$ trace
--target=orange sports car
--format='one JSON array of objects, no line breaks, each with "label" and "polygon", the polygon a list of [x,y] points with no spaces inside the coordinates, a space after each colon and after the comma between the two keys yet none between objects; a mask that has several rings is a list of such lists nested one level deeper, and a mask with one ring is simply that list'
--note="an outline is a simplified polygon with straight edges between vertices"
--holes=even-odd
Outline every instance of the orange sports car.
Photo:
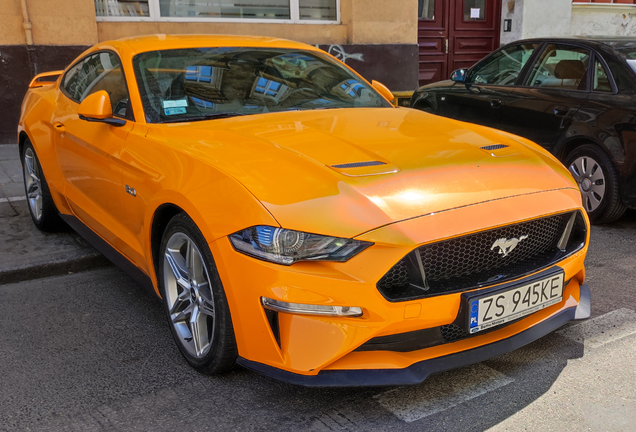
[{"label": "orange sports car", "polygon": [[476,362],[525,345],[570,321],[590,316],[590,291],[584,283],[589,224],[576,183],[558,160],[530,141],[506,133],[391,105],[392,93],[379,83],[370,84],[348,67],[315,47],[285,40],[259,37],[155,35],[101,43],[87,50],[65,70],[35,76],[24,99],[18,131],[28,205],[37,228],[53,230],[62,219],[102,250],[108,257],[163,299],[169,325],[181,353],[195,369],[216,374],[240,365],[281,380],[311,386],[418,384],[432,373]]}]

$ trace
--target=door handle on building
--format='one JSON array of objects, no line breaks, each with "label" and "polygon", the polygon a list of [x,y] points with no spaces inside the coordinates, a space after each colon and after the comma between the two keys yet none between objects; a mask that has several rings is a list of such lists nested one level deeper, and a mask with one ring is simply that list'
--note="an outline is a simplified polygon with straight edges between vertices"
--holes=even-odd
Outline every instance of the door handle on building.
[{"label": "door handle on building", "polygon": [[449,39],[445,39],[445,54],[448,54],[449,52]]},{"label": "door handle on building", "polygon": [[502,100],[500,99],[492,99],[491,102],[491,107],[494,108],[499,108],[502,104]]},{"label": "door handle on building", "polygon": [[54,124],[55,130],[60,133],[61,133],[65,132],[65,128],[64,124],[58,122]]}]

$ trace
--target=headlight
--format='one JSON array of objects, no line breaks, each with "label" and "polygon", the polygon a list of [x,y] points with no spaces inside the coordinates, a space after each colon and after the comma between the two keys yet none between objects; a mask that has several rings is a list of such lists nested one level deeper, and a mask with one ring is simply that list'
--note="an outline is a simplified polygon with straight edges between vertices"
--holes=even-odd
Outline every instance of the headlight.
[{"label": "headlight", "polygon": [[345,262],[374,243],[350,239],[325,236],[267,226],[254,226],[230,235],[229,239],[236,250],[254,257],[279,264],[290,265],[299,261],[330,261]]}]

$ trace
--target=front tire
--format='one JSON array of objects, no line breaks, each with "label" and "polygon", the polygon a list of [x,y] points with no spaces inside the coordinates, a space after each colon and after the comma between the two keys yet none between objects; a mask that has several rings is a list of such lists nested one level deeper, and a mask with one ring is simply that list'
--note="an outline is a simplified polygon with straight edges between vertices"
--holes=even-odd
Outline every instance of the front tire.
[{"label": "front tire", "polygon": [[48,185],[35,150],[31,142],[27,139],[22,148],[21,160],[23,168],[23,176],[29,211],[34,224],[40,231],[54,231],[59,230],[62,226],[62,221],[51,195]]},{"label": "front tire", "polygon": [[617,170],[612,161],[602,149],[592,144],[586,144],[576,148],[568,154],[565,164],[579,186],[582,196],[583,206],[586,210],[592,223],[597,224],[610,223],[621,217],[626,209],[621,200],[619,189],[619,178]]},{"label": "front tire", "polygon": [[182,213],[174,217],[169,223],[163,236],[160,250],[158,282],[171,331],[179,349],[188,362],[199,371],[210,374],[215,374],[225,372],[232,368],[238,355],[231,318],[226,296],[211,253],[204,237],[194,222],[187,215]]}]

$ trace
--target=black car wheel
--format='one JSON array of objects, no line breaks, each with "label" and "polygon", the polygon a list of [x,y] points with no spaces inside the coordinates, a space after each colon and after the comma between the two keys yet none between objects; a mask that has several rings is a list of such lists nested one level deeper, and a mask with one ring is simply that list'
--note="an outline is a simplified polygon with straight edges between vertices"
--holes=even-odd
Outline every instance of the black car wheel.
[{"label": "black car wheel", "polygon": [[58,211],[51,196],[50,191],[38,158],[31,142],[27,139],[22,148],[21,160],[23,169],[23,176],[29,211],[33,221],[37,228],[43,231],[54,231],[60,229],[63,224]]},{"label": "black car wheel", "polygon": [[222,373],[232,368],[238,355],[228,303],[211,253],[204,237],[194,222],[186,214],[179,214],[169,222],[162,240],[158,282],[169,324],[179,350],[191,365],[202,372],[211,374]]},{"label": "black car wheel", "polygon": [[626,209],[620,198],[618,173],[613,163],[603,150],[592,144],[586,144],[576,148],[568,154],[565,164],[568,169],[578,184],[582,195],[583,206],[587,211],[592,223],[599,224],[612,222],[622,216]]}]

